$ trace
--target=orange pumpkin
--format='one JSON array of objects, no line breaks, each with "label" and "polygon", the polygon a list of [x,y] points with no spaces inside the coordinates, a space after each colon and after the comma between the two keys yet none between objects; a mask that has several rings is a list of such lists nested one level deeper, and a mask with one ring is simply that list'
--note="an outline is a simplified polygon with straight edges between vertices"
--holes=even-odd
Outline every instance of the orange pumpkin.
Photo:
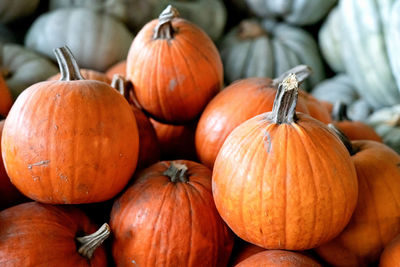
[{"label": "orange pumpkin", "polygon": [[134,95],[133,90],[133,85],[122,76],[117,74],[115,74],[113,78],[111,86],[118,90],[125,98],[130,104],[133,112],[135,116],[138,128],[139,138],[139,151],[138,162],[137,164],[138,168],[143,168],[148,166],[158,161],[160,157],[160,150],[156,133],[154,128],[149,119],[142,111],[141,107],[137,101]]},{"label": "orange pumpkin", "polygon": [[358,202],[355,210],[349,223],[344,230],[339,236],[329,242],[324,244],[316,249],[317,253],[326,261],[334,266],[366,266],[376,262],[384,248],[396,235],[400,234],[400,195],[400,156],[394,151],[387,146],[381,143],[369,140],[359,140],[350,142],[342,133],[339,133],[349,150],[357,172],[359,189]]},{"label": "orange pumpkin", "polygon": [[[216,157],[227,136],[239,125],[245,121],[255,116],[265,112],[271,111],[277,87],[282,78],[280,77],[275,79],[265,78],[249,78],[237,81],[228,86],[210,101],[201,116],[196,129],[195,138],[195,143],[197,155],[201,162],[210,168],[212,168]],[[297,111],[309,114],[309,103],[316,103],[313,101],[303,101],[310,97],[307,93],[300,91],[300,96],[297,107]],[[330,116],[327,111],[321,108],[321,113],[313,109],[314,113],[310,115],[318,119],[323,119]],[[290,70],[292,71],[298,70],[297,74],[305,73],[309,74],[309,69],[302,67]]]},{"label": "orange pumpkin", "polygon": [[12,97],[10,92],[4,79],[1,73],[1,68],[0,69],[0,116],[4,116],[5,117],[8,113],[13,103]]},{"label": "orange pumpkin", "polygon": [[[111,79],[105,74],[94,70],[88,69],[80,69],[81,74],[84,79],[89,80],[95,80],[104,82],[110,85],[112,77]],[[55,75],[54,75],[47,79],[49,81],[53,81],[58,80],[61,78],[61,74],[59,73]]]},{"label": "orange pumpkin", "polygon": [[277,250],[269,250],[260,252],[240,262],[236,267],[253,267],[257,266],[280,267],[322,267],[319,263],[312,259],[302,254],[294,252],[289,251]]},{"label": "orange pumpkin", "polygon": [[332,111],[333,125],[341,131],[351,140],[371,140],[383,143],[382,142],[382,139],[375,131],[372,127],[360,121],[353,121],[348,118],[347,113],[347,105],[342,102],[335,103]]},{"label": "orange pumpkin", "polygon": [[161,153],[161,158],[165,160],[182,159],[195,160],[196,158],[195,143],[194,145],[195,136],[196,122],[191,123],[183,125],[174,125],[162,123],[150,118],[150,121],[154,127],[160,147]]},{"label": "orange pumpkin", "polygon": [[114,238],[112,249],[115,262],[117,266],[128,266],[133,263],[139,266],[226,266],[233,246],[233,238],[232,234],[219,215],[215,207],[211,191],[211,171],[203,165],[194,162],[183,160],[168,162],[164,161],[155,164],[135,175],[134,182],[114,204],[111,215],[110,223]]},{"label": "orange pumpkin", "polygon": [[49,81],[38,83],[26,89],[18,98],[12,108],[5,122],[2,139],[2,152],[5,166],[12,183],[24,194],[30,198],[41,202],[57,204],[73,204],[99,202],[112,198],[126,185],[135,169],[138,156],[138,132],[135,117],[128,102],[114,89],[105,83],[92,80],[83,80],[80,74],[79,69],[69,49],[65,47],[55,50],[62,74],[60,81]]},{"label": "orange pumpkin", "polygon": [[400,267],[400,235],[399,235],[391,241],[385,248],[383,252],[380,257],[379,267]]},{"label": "orange pumpkin", "polygon": [[[0,210],[17,204],[26,200],[24,197],[15,187],[10,181],[10,179],[7,174],[5,169],[4,166],[1,153],[0,154]],[[0,138],[1,138],[4,125],[4,120],[0,120]],[[0,143],[0,152],[1,150],[1,141]]]},{"label": "orange pumpkin", "polygon": [[107,266],[106,254],[103,247],[99,247],[104,240],[109,236],[110,232],[108,225],[104,225],[96,232],[97,227],[90,222],[86,215],[76,208],[69,206],[55,206],[37,203],[38,202],[30,202],[15,206],[0,212],[0,223],[1,227],[0,236],[0,266],[56,266],[60,267],[73,266]]},{"label": "orange pumpkin", "polygon": [[222,86],[223,80],[223,68],[219,53],[213,42],[200,28],[184,19],[178,18],[178,11],[169,5],[161,14],[159,18],[146,24],[136,36],[131,46],[127,59],[127,78],[132,81],[138,101],[148,113],[159,121],[174,124],[183,124],[194,120],[202,111],[206,105]]},{"label": "orange pumpkin", "polygon": [[357,203],[357,179],[354,166],[345,147],[334,133],[323,123],[305,114],[295,111],[297,101],[298,85],[295,75],[289,75],[278,88],[272,111],[254,117],[239,125],[227,138],[218,154],[213,171],[213,195],[216,206],[221,216],[233,231],[241,238],[258,246],[270,249],[303,250],[313,248],[332,239],[342,231],[349,221]]},{"label": "orange pumpkin", "polygon": [[126,60],[122,60],[124,61],[119,62],[108,69],[105,74],[110,78],[108,79],[113,79],[114,75],[117,74],[124,76],[126,76]]},{"label": "orange pumpkin", "polygon": [[250,243],[240,240],[237,242],[235,242],[234,248],[232,254],[231,253],[230,264],[227,266],[235,266],[242,261],[258,253],[266,250],[266,249],[255,245]]}]

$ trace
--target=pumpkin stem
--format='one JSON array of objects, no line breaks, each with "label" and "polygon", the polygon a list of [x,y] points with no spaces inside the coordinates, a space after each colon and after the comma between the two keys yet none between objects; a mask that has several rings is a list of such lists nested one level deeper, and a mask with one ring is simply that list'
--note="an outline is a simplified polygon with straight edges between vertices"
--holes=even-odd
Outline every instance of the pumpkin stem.
[{"label": "pumpkin stem", "polygon": [[290,69],[282,74],[278,77],[274,79],[273,80],[272,84],[274,88],[278,87],[279,84],[282,83],[287,76],[292,73],[295,74],[297,79],[300,84],[312,74],[312,70],[309,66],[305,65],[298,65],[291,69]]},{"label": "pumpkin stem", "polygon": [[298,81],[295,74],[291,73],[284,79],[282,83],[279,84],[276,95],[274,100],[272,112],[270,114],[272,122],[278,124],[282,124],[284,123],[289,124],[295,122],[297,118],[295,110],[296,108],[298,96]]},{"label": "pumpkin stem", "polygon": [[340,101],[336,101],[333,107],[331,116],[334,121],[345,121],[345,120],[349,121],[352,120],[348,118],[347,111],[347,105],[344,103]]},{"label": "pumpkin stem", "polygon": [[173,19],[179,17],[179,13],[177,9],[170,5],[168,5],[162,12],[159,16],[157,25],[155,28],[154,32],[153,39],[167,39],[169,40],[173,38],[175,31],[171,23]]},{"label": "pumpkin stem", "polygon": [[333,130],[336,135],[338,136],[341,141],[345,146],[351,156],[357,153],[358,151],[355,146],[353,146],[351,142],[347,136],[339,129],[334,125],[330,123],[328,126],[331,130]]},{"label": "pumpkin stem", "polygon": [[239,24],[238,28],[238,32],[237,32],[239,39],[244,40],[254,39],[263,36],[267,36],[267,33],[257,21],[252,19],[246,19],[248,20],[244,20]]},{"label": "pumpkin stem", "polygon": [[65,81],[84,80],[84,79],[81,74],[80,71],[79,67],[71,51],[67,46],[65,46],[54,49],[54,51],[57,61],[59,65],[61,75],[60,80],[61,81]]},{"label": "pumpkin stem", "polygon": [[141,105],[140,105],[135,96],[133,88],[133,83],[128,80],[125,79],[125,77],[119,74],[114,74],[111,84],[111,87],[115,88],[116,90],[120,92],[120,93],[128,102],[130,104],[140,109],[142,109]]},{"label": "pumpkin stem", "polygon": [[111,232],[109,225],[105,222],[97,231],[89,235],[81,237],[77,237],[76,239],[81,245],[78,250],[78,253],[83,256],[90,260],[91,259],[93,255],[95,250],[108,238]]},{"label": "pumpkin stem", "polygon": [[169,177],[171,181],[172,182],[176,183],[177,182],[188,182],[187,171],[188,169],[186,165],[172,162],[170,162],[168,169],[162,174]]}]

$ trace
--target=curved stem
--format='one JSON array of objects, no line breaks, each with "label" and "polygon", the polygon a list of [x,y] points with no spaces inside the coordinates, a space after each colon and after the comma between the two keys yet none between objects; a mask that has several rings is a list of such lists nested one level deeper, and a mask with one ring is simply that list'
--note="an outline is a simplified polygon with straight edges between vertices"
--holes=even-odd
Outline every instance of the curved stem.
[{"label": "curved stem", "polygon": [[79,67],[71,51],[67,46],[65,46],[54,49],[54,51],[57,61],[59,65],[61,75],[60,80],[61,81],[65,81],[84,80],[84,79],[81,74],[80,71]]},{"label": "curved stem", "polygon": [[334,103],[334,104],[331,116],[332,116],[333,121],[343,121],[347,120],[350,121],[347,114],[347,105],[344,103],[340,101],[338,101]]},{"label": "curved stem", "polygon": [[257,21],[252,19],[246,19],[248,20],[244,20],[239,24],[238,29],[238,35],[239,39],[245,40],[248,39],[253,39],[257,38],[261,36],[267,36],[267,33]]},{"label": "curved stem", "polygon": [[133,105],[138,108],[142,110],[142,107],[136,98],[135,93],[134,95],[133,85],[131,81],[124,79],[126,78],[119,74],[114,74],[111,84],[112,87],[119,91],[122,96],[127,100],[129,104]]},{"label": "curved stem", "polygon": [[174,163],[172,160],[167,170],[165,171],[164,171],[163,175],[168,176],[172,182],[176,183],[177,182],[188,182],[188,178],[187,171],[188,169],[186,165],[184,164]]},{"label": "curved stem", "polygon": [[297,79],[300,84],[311,75],[313,71],[312,71],[311,67],[310,67],[306,65],[298,65],[291,69],[290,69],[282,74],[278,77],[274,79],[273,80],[272,84],[274,87],[278,87],[279,84],[283,82],[283,81],[288,75],[292,73],[295,74]]},{"label": "curved stem", "polygon": [[298,96],[298,81],[295,74],[291,73],[284,79],[282,83],[279,84],[276,95],[274,101],[272,111],[270,114],[272,122],[278,124],[282,124],[284,123],[289,124],[295,122],[297,118],[295,110],[296,108]]},{"label": "curved stem", "polygon": [[158,23],[154,31],[153,39],[167,39],[169,40],[173,38],[175,31],[171,23],[173,19],[179,17],[179,13],[177,9],[170,5],[169,5],[164,9],[160,15],[158,19]]},{"label": "curved stem", "polygon": [[331,123],[327,126],[332,130],[333,130],[336,135],[338,136],[342,143],[343,143],[350,154],[351,156],[357,153],[358,152],[356,148],[354,147],[349,139],[342,131],[332,124]]},{"label": "curved stem", "polygon": [[111,232],[109,225],[105,222],[97,231],[92,234],[85,236],[81,237],[77,237],[76,239],[81,245],[78,250],[78,253],[90,260],[91,259],[93,255],[95,250],[107,239]]}]

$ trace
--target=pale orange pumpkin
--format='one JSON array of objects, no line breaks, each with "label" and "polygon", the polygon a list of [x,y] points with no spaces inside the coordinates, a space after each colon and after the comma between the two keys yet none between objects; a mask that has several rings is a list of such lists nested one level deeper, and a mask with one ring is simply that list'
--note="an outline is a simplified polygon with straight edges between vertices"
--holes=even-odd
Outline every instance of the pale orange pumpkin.
[{"label": "pale orange pumpkin", "polygon": [[239,125],[227,138],[218,154],[213,171],[213,195],[216,206],[221,216],[233,231],[241,238],[258,246],[270,249],[303,250],[313,248],[331,240],[341,232],[349,221],[356,205],[358,189],[355,168],[345,147],[336,135],[323,123],[303,113],[295,112],[298,90],[298,83],[294,75],[290,75],[279,86],[272,111],[254,117]]},{"label": "pale orange pumpkin", "polygon": [[265,250],[267,251],[260,252],[240,262],[236,267],[253,267],[257,266],[274,267],[322,267],[319,263],[303,254],[298,253],[289,251],[279,250]]}]

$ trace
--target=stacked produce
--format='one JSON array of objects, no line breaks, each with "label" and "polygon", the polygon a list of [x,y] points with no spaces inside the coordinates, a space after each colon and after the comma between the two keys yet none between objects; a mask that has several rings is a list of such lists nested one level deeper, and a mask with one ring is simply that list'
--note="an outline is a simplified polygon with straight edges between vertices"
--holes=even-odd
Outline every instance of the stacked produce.
[{"label": "stacked produce", "polygon": [[0,266],[368,266],[400,266],[400,71],[400,59],[396,54],[400,48],[400,0],[379,1],[335,0],[92,0],[3,0],[0,7]]}]

